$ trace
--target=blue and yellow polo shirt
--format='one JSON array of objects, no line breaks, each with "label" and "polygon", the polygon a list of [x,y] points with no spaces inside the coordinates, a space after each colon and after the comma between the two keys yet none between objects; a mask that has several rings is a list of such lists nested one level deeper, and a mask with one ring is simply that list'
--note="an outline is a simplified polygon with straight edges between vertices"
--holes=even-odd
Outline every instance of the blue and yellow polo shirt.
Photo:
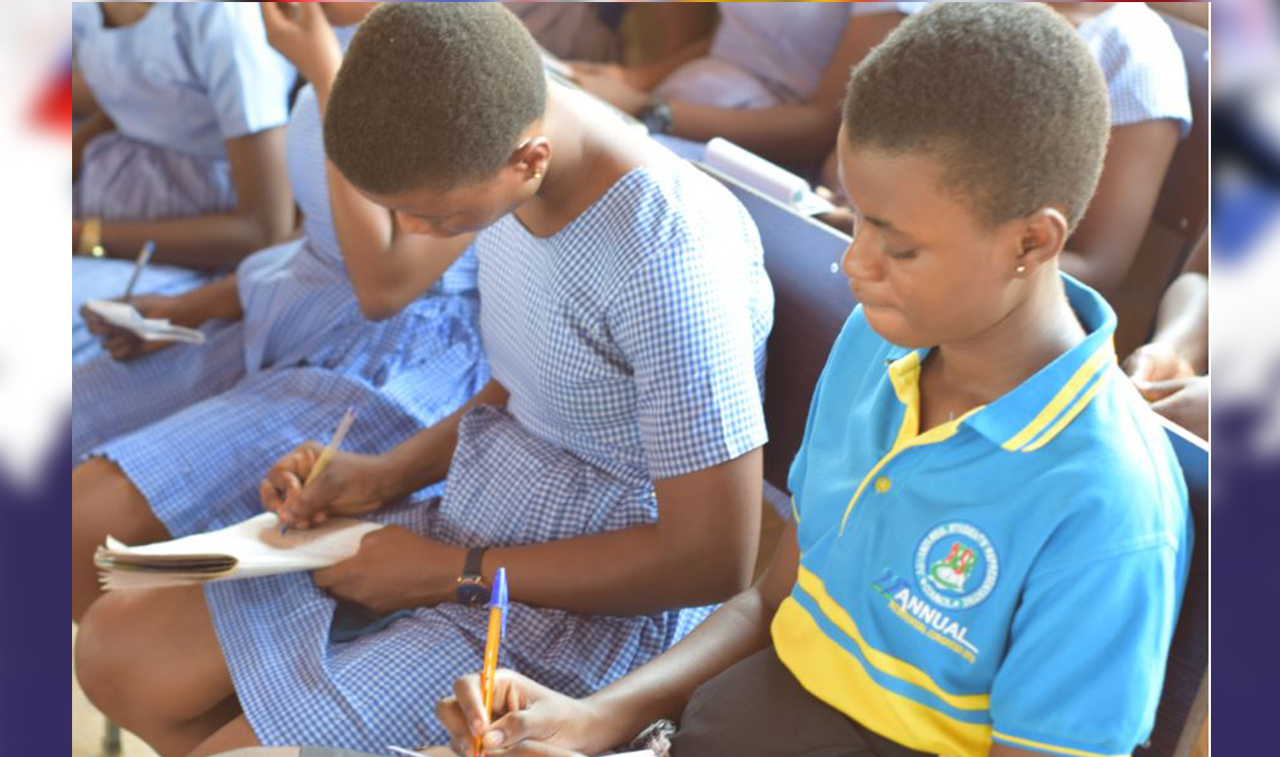
[{"label": "blue and yellow polo shirt", "polygon": [[867,727],[910,748],[947,755],[987,755],[993,741],[1054,755],[1126,755],[1150,734],[1190,556],[1192,529],[1185,485],[1165,432],[1116,365],[1112,339],[1116,316],[1097,293],[1064,275],[1067,297],[1088,334],[1085,341],[994,402],[923,433],[918,427],[918,375],[926,352],[900,349],[875,334],[857,307],[834,345],[811,405],[804,441],[790,471],[801,556],[798,581],[775,615],[771,631],[778,655],[807,690]]}]

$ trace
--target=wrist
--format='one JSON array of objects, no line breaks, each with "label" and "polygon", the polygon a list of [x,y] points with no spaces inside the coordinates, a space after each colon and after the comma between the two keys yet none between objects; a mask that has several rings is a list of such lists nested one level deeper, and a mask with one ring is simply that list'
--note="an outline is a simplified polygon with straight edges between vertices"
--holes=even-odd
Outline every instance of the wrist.
[{"label": "wrist", "polygon": [[387,452],[366,456],[362,474],[361,490],[369,501],[384,503],[400,499],[411,493],[415,489],[405,489],[406,473],[403,466],[399,465],[395,457],[395,448]]},{"label": "wrist", "polygon": [[175,323],[192,328],[197,328],[210,319],[238,320],[242,315],[239,304],[238,291],[233,283],[235,279],[229,278],[178,296],[176,300],[178,316],[172,319]]},{"label": "wrist", "polygon": [[656,718],[644,718],[625,698],[614,696],[607,689],[598,691],[578,701],[584,712],[584,717],[580,718],[582,741],[578,748],[589,754],[602,753],[628,744]]},{"label": "wrist", "polygon": [[341,64],[341,53],[332,53],[321,57],[303,73],[304,78],[313,86],[322,112]]}]

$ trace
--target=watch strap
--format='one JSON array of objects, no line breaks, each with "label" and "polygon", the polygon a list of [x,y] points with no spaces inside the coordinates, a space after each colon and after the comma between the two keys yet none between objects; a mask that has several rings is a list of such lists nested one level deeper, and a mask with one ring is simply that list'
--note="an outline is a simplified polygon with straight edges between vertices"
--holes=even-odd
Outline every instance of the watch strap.
[{"label": "watch strap", "polygon": [[464,579],[483,579],[481,570],[483,555],[487,551],[488,547],[475,547],[468,550],[465,558],[461,576]]}]

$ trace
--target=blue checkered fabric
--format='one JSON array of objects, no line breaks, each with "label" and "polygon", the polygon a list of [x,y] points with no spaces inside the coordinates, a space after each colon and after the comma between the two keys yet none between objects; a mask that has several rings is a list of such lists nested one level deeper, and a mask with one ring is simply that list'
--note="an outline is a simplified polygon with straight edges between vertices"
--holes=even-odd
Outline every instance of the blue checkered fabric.
[{"label": "blue checkered fabric", "polygon": [[[765,443],[760,393],[765,343],[772,321],[772,293],[763,270],[760,243],[747,213],[719,184],[674,157],[661,166],[632,170],[566,228],[547,239],[534,238],[510,215],[478,237],[482,335],[493,373],[512,392],[508,408],[479,407],[464,417],[442,500],[434,487],[407,503],[373,516],[450,544],[473,546],[542,542],[654,522],[658,514],[652,481],[721,463]],[[446,734],[434,718],[434,703],[460,674],[474,671],[482,657],[487,621],[485,610],[450,603],[405,613],[384,629],[339,644],[330,634],[335,603],[304,574],[211,584],[206,591],[218,635],[247,718],[263,744],[322,744],[380,752],[388,745],[444,741]],[[713,608],[700,607],[633,617],[588,616],[515,604],[508,623],[503,663],[568,694],[583,695],[607,684],[666,649],[704,619]]]},{"label": "blue checkered fabric", "polygon": [[327,439],[347,405],[355,405],[359,416],[343,448],[371,453],[382,451],[457,409],[489,379],[479,334],[475,250],[467,251],[430,291],[390,319],[371,323],[361,315],[332,227],[327,190],[321,120],[312,88],[300,92],[289,126],[287,152],[290,181],[305,218],[305,237],[256,252],[238,266],[237,284],[244,318],[238,323],[213,322],[203,326],[208,341],[200,346],[176,345],[125,364],[101,355],[77,366],[73,375],[73,461],[88,453],[116,461],[175,537],[206,530],[258,512],[257,485],[268,464],[303,441]]},{"label": "blue checkered fabric", "polygon": [[[227,158],[186,155],[139,142],[113,131],[93,139],[85,148],[81,174],[73,186],[73,218],[98,217],[107,220],[152,220],[193,216],[233,210],[236,201]],[[134,267],[132,260],[77,257],[72,259],[72,331],[73,367],[103,354],[96,337],[89,333],[79,311],[86,300],[97,298],[108,299],[122,297]],[[166,265],[149,265],[133,289],[136,294],[175,294],[195,288],[211,279],[207,272]]]},{"label": "blue checkered fabric", "polygon": [[765,341],[772,324],[772,292],[764,271],[758,234],[748,214],[722,186],[685,162],[671,158],[656,168],[634,169],[565,229],[547,239],[533,238],[512,215],[477,240],[482,297],[481,328],[494,375],[511,391],[510,411],[530,432],[574,452],[585,460],[637,484],[699,470],[739,455],[765,442],[761,394]]},{"label": "blue checkered fabric", "polygon": [[1181,52],[1168,26],[1157,13],[1142,3],[1116,3],[1110,8],[1080,25],[1077,31],[1102,67],[1109,88],[1113,127],[1160,119],[1172,119],[1178,122],[1182,136],[1189,134],[1192,118],[1186,71]]}]

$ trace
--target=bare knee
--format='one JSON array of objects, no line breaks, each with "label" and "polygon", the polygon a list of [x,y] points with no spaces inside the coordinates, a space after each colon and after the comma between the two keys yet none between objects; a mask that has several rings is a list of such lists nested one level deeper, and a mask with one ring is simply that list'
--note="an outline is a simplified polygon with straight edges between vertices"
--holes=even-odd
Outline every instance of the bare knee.
[{"label": "bare knee", "polygon": [[93,553],[109,534],[130,545],[165,540],[169,535],[163,524],[152,514],[149,504],[141,492],[117,465],[104,458],[91,458],[74,469],[72,474],[73,574],[73,621],[78,621],[99,593],[93,561]]},{"label": "bare knee", "polygon": [[119,722],[127,722],[129,714],[126,683],[131,678],[126,651],[130,645],[127,637],[128,631],[123,609],[108,599],[94,604],[81,620],[74,650],[75,673],[81,688],[92,703],[109,717]]}]

